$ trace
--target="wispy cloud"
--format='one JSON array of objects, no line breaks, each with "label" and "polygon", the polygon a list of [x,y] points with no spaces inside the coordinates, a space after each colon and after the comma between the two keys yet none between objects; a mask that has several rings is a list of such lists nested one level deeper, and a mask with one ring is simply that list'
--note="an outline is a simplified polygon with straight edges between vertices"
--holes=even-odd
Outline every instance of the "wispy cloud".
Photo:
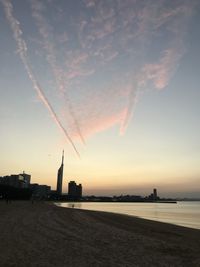
[{"label": "wispy cloud", "polygon": [[[46,58],[52,70],[53,74],[55,78],[56,84],[60,92],[65,99],[65,102],[68,109],[73,119],[78,134],[83,143],[85,142],[83,136],[81,132],[80,126],[77,119],[74,111],[73,106],[67,94],[66,89],[68,84],[68,80],[66,80],[66,75],[64,78],[64,73],[61,67],[57,64],[56,53],[56,49],[53,40],[54,39],[49,37],[53,35],[52,34],[51,27],[43,15],[43,11],[45,10],[45,7],[43,3],[37,0],[31,0],[32,14],[33,18],[34,17],[40,33],[43,39],[44,47],[44,48],[46,52]],[[82,54],[82,57],[79,57],[77,61],[72,62],[72,68],[76,63],[76,66],[80,64],[84,59],[85,58]],[[71,71],[71,75],[70,73],[69,78],[75,78],[80,73],[77,71]],[[63,43],[63,38],[64,36],[64,41],[67,41],[67,36],[65,31],[64,33],[59,40],[60,43]]]},{"label": "wispy cloud", "polygon": [[174,72],[182,55],[183,52],[180,50],[177,51],[176,48],[172,48],[174,49],[164,51],[162,56],[159,62],[152,64],[154,63],[144,65],[143,71],[144,77],[144,83],[148,82],[149,80],[152,81],[156,89],[161,89],[165,88],[168,84],[170,80],[170,79]]},{"label": "wispy cloud", "polygon": [[13,32],[13,35],[18,47],[18,52],[23,63],[27,73],[33,85],[33,87],[36,91],[38,96],[41,101],[49,111],[51,116],[56,123],[59,127],[64,133],[68,141],[70,142],[76,153],[79,157],[79,153],[76,148],[76,147],[71,138],[59,119],[52,106],[47,98],[38,82],[33,73],[30,63],[28,62],[27,51],[27,46],[25,41],[23,40],[22,35],[22,30],[20,29],[20,25],[19,21],[14,18],[13,13],[13,7],[9,0],[1,0],[2,3],[4,7],[6,17],[8,21]]},{"label": "wispy cloud", "polygon": [[[141,50],[143,54],[147,53],[151,53],[152,45],[158,46],[159,42],[161,44],[158,50],[155,54],[156,59],[150,60],[143,55],[141,57],[141,62],[139,70],[135,76],[132,89],[130,92],[129,101],[129,105],[124,121],[124,125],[127,125],[133,112],[133,109],[140,93],[148,86],[158,89],[163,89],[168,85],[178,66],[181,59],[185,52],[184,41],[184,37],[187,27],[188,18],[191,16],[196,1],[189,2],[185,1],[181,3],[178,1],[174,1],[172,5],[168,6],[165,0],[162,0],[158,2],[150,1],[137,11],[139,15],[137,19],[139,25],[130,38],[138,38],[139,42],[141,45]],[[163,36],[163,40],[156,41],[161,36]],[[149,82],[153,82],[150,86]]]},{"label": "wispy cloud", "polygon": [[[130,122],[137,102],[147,88],[163,90],[170,82],[177,69],[186,50],[184,46],[188,22],[197,1],[177,0],[172,1],[164,0],[156,1],[152,0],[146,1],[135,0],[109,1],[83,0],[75,3],[81,7],[72,8],[68,1],[60,2],[45,2],[37,0],[28,0],[31,4],[32,16],[38,29],[40,42],[36,45],[46,54],[46,61],[52,73],[52,79],[55,84],[54,94],[59,96],[62,116],[56,118],[66,126],[71,137],[83,139],[117,124],[121,135],[125,132]],[[12,26],[20,55],[31,79],[35,80],[27,59],[27,49],[19,24],[12,15],[13,9],[9,1],[1,0],[10,13],[9,21]],[[51,111],[51,105],[44,98],[43,102]],[[43,91],[36,89],[41,98],[45,96]],[[54,9],[53,16],[49,11]],[[38,87],[36,80],[33,84]]]}]

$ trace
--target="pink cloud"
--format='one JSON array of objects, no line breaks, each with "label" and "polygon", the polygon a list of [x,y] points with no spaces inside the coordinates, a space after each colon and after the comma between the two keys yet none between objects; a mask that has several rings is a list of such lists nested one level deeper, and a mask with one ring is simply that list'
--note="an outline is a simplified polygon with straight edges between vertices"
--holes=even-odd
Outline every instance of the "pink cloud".
[{"label": "pink cloud", "polygon": [[164,50],[163,57],[161,57],[160,62],[152,64],[146,64],[143,69],[143,74],[144,84],[149,80],[153,82],[154,86],[158,89],[162,89],[167,86],[170,79],[173,74],[182,55],[182,51],[178,51],[177,49],[169,49],[165,51]]},{"label": "pink cloud", "polygon": [[20,27],[20,23],[17,21],[13,15],[13,7],[9,0],[2,0],[6,17],[10,25],[15,40],[19,51],[20,58],[23,64],[27,74],[29,78],[32,83],[33,87],[36,92],[38,97],[43,105],[45,106],[52,118],[59,128],[64,134],[68,141],[71,145],[78,156],[79,156],[79,153],[73,141],[61,122],[55,111],[44,92],[34,74],[32,70],[32,66],[30,64],[28,60],[27,53],[27,46],[25,41],[22,36],[22,32]]},{"label": "pink cloud", "polygon": [[[58,88],[62,93],[63,98],[67,98],[67,105],[70,110],[71,116],[65,114],[65,118],[68,122],[73,136],[79,135],[79,128],[84,136],[89,136],[94,133],[98,132],[118,124],[120,125],[120,133],[123,134],[126,129],[134,110],[137,99],[137,95],[151,82],[156,89],[162,89],[167,86],[178,65],[178,64],[183,53],[181,37],[184,27],[180,29],[179,24],[183,25],[189,12],[187,1],[183,1],[183,4],[174,4],[174,9],[167,5],[165,0],[160,0],[159,3],[152,0],[142,4],[140,0],[129,1],[116,1],[115,4],[109,5],[107,1],[84,0],[86,8],[91,8],[92,15],[88,17],[85,13],[81,11],[80,16],[74,19],[73,23],[79,44],[81,48],[73,49],[68,48],[63,58],[64,62],[63,66],[57,64],[55,45],[48,40],[51,35],[51,28],[44,19],[42,12],[43,7],[36,4],[34,16],[38,23],[40,33],[43,37],[44,41],[44,48],[47,53],[47,59],[53,71]],[[125,55],[128,63],[134,64],[134,52],[136,55],[136,60],[138,60],[137,55],[141,53],[141,58],[147,51],[148,44],[155,37],[155,33],[162,27],[166,28],[172,36],[173,40],[160,50],[157,56],[158,60],[150,62],[145,61],[145,65],[140,61],[136,71],[130,67],[128,71],[122,69],[120,75],[125,84],[113,91],[109,87],[105,93],[104,88],[96,89],[98,88],[91,89],[89,84],[90,90],[99,91],[90,96],[86,88],[80,92],[88,98],[82,103],[77,103],[72,101],[68,95],[68,91],[75,88],[75,85],[83,86],[85,77],[95,74],[101,73],[102,68],[109,72],[109,68],[112,64],[113,72],[109,82],[113,84],[118,78],[117,66],[113,64],[116,57]],[[63,35],[64,41],[70,40],[70,33]],[[123,105],[119,104],[122,97],[125,100]],[[57,42],[62,43],[62,34]],[[131,61],[127,55],[132,55],[133,63]],[[130,74],[128,78],[126,71]],[[130,78],[131,74],[134,78]]]},{"label": "pink cloud", "polygon": [[[51,70],[56,99],[58,95],[65,114],[62,119],[66,124],[71,134],[75,137],[90,136],[95,133],[105,130],[114,125],[119,125],[121,135],[125,132],[136,104],[138,94],[151,82],[156,89],[162,89],[167,86],[179,63],[180,59],[183,54],[182,43],[185,28],[183,26],[190,11],[186,2],[175,4],[173,9],[165,0],[156,1],[152,0],[146,2],[138,0],[124,1],[115,1],[110,5],[108,1],[85,0],[85,7],[91,9],[86,11],[84,8],[69,20],[69,32],[65,32],[68,26],[59,35],[55,35],[51,23],[55,22],[45,17],[45,2],[31,0],[32,15],[38,28],[42,42],[42,47],[45,52],[47,62]],[[157,43],[159,53],[152,54],[153,61],[149,62],[149,56],[145,57],[149,52],[157,34],[161,35],[165,31],[169,34],[170,42],[166,37],[166,43],[162,46]],[[23,40],[18,40],[18,52],[26,56],[26,46]],[[119,58],[119,65],[115,64],[115,58]],[[39,95],[46,107],[48,103]],[[85,78],[93,74],[91,81]],[[21,35],[20,28],[15,34]],[[58,8],[62,14],[62,4]],[[33,79],[31,72],[30,78]]]},{"label": "pink cloud", "polygon": [[[102,117],[98,117],[92,120],[90,119],[87,124],[85,128],[82,129],[82,132],[85,139],[86,139],[97,133],[104,131],[116,125],[118,125],[120,126],[124,116],[125,110],[122,110],[117,113],[113,114],[106,114]],[[74,140],[79,140],[79,136],[75,133],[75,135],[72,135]]]}]

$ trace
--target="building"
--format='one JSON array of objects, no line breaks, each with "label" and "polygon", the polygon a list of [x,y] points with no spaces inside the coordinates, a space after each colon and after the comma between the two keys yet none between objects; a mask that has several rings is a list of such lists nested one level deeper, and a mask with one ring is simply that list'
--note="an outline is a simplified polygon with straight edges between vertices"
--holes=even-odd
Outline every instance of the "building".
[{"label": "building", "polygon": [[77,186],[75,182],[76,181],[70,181],[68,184],[68,196],[73,197],[75,197],[77,193],[76,192],[76,186]]},{"label": "building", "polygon": [[40,199],[46,199],[50,196],[51,188],[50,186],[44,185],[40,185],[36,183],[34,184],[30,184],[30,186],[29,186],[32,192],[32,194],[33,198]]},{"label": "building", "polygon": [[157,190],[155,187],[153,190],[153,193],[152,193],[146,198],[151,201],[156,201],[160,199],[157,194]]},{"label": "building", "polygon": [[1,181],[0,182],[1,184],[11,186],[17,188],[28,188],[30,183],[31,175],[25,174],[23,171],[23,174],[14,174],[7,176],[1,177]]},{"label": "building", "polygon": [[60,168],[58,169],[57,178],[57,190],[56,190],[58,195],[62,195],[62,187],[63,177],[64,161],[64,149],[63,151],[62,158],[62,162]]},{"label": "building", "polygon": [[20,174],[23,178],[25,188],[28,188],[30,184],[31,180],[31,175],[27,174],[23,171],[23,172],[24,173]]},{"label": "building", "polygon": [[82,185],[80,184],[78,185],[77,186],[77,194],[78,198],[81,198],[82,196]]},{"label": "building", "polygon": [[82,186],[81,184],[77,185],[75,181],[70,181],[68,184],[68,197],[71,199],[80,199],[82,196]]},{"label": "building", "polygon": [[153,199],[156,200],[157,200],[158,196],[157,195],[157,189],[154,188],[153,191]]}]

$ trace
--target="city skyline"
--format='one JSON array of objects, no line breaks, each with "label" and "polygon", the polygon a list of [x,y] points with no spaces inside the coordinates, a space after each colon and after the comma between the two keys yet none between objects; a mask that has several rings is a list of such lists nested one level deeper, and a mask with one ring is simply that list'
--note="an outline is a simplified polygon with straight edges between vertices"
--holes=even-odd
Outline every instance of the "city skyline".
[{"label": "city skyline", "polygon": [[199,139],[200,127],[199,123],[200,105],[199,77],[200,61],[199,51],[200,41],[199,25],[200,21],[200,6],[198,1],[152,1],[97,1],[93,0],[73,1],[52,1],[24,0],[19,2],[0,0],[0,19],[1,31],[0,54],[1,58],[0,111],[0,121],[1,125],[0,144],[2,155],[0,161],[0,176],[19,172],[24,169],[30,174],[34,183],[47,184],[56,189],[57,170],[60,163],[60,153],[64,148],[66,157],[63,178],[63,192],[67,192],[68,181],[75,180],[84,184],[84,194],[111,195],[120,193],[129,194],[148,194],[152,188],[158,188],[160,196],[179,197],[198,197],[200,193],[198,186],[200,179],[200,144]]}]

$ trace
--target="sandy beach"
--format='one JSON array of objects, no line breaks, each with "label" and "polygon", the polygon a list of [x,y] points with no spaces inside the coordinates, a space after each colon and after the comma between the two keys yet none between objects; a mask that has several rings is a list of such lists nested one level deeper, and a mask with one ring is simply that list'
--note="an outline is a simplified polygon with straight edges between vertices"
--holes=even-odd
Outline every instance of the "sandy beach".
[{"label": "sandy beach", "polygon": [[51,203],[40,202],[32,204],[28,202],[19,201],[8,204],[1,200],[0,205],[0,267],[29,267],[34,266],[43,267],[54,266],[58,267],[67,266],[81,267],[104,266],[121,266],[125,267],[140,266],[192,266],[196,267],[200,266],[200,231],[168,224],[156,222],[128,216],[110,213],[70,209],[57,207]]}]

